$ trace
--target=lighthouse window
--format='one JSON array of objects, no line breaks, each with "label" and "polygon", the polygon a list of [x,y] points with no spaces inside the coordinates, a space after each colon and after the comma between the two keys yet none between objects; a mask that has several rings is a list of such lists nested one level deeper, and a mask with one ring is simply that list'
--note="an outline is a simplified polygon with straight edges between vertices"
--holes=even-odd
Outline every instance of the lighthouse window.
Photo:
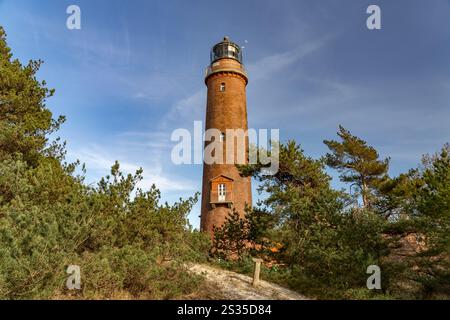
[{"label": "lighthouse window", "polygon": [[226,188],[225,184],[219,184],[218,187],[218,200],[221,201],[225,201],[226,193]]},{"label": "lighthouse window", "polygon": [[236,49],[236,48],[232,46],[228,46],[228,56],[231,57],[237,58]]},{"label": "lighthouse window", "polygon": [[225,134],[222,132],[220,135],[220,139],[219,137],[220,142],[224,142],[225,140]]},{"label": "lighthouse window", "polygon": [[221,83],[220,88],[220,92],[224,92],[225,90],[225,83]]}]

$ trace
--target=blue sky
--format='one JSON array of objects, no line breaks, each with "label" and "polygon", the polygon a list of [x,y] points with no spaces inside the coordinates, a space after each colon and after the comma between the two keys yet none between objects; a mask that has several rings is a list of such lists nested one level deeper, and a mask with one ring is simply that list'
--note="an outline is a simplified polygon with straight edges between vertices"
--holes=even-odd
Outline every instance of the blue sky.
[{"label": "blue sky", "polygon": [[[68,142],[68,159],[82,159],[87,165],[89,182],[107,174],[114,160],[119,160],[124,170],[130,172],[140,167],[145,168],[143,188],[155,183],[162,191],[163,199],[172,202],[181,197],[187,197],[201,190],[201,165],[176,166],[171,163],[170,153],[174,143],[170,141],[170,133],[177,128],[193,129],[193,120],[204,120],[206,90],[203,80],[204,70],[208,63],[210,48],[225,35],[244,46],[244,60],[249,72],[248,99],[249,126],[253,128],[280,128],[281,140],[296,139],[310,156],[321,157],[327,150],[322,140],[334,138],[339,124],[344,126],[376,147],[382,156],[392,156],[390,175],[396,175],[418,165],[422,154],[435,152],[446,142],[450,141],[450,5],[448,0],[424,0],[370,1],[361,0],[225,1],[120,1],[116,0],[74,1],[52,0],[46,1],[0,0],[0,24],[4,26],[15,57],[23,61],[39,58],[46,61],[39,74],[57,94],[47,103],[55,115],[64,114],[69,119],[58,134]],[[366,8],[371,4],[380,5],[382,15],[382,30],[371,31],[366,28]],[[82,13],[82,30],[66,29],[66,8],[72,4],[80,5]],[[198,227],[199,205],[190,214],[191,223]]]}]

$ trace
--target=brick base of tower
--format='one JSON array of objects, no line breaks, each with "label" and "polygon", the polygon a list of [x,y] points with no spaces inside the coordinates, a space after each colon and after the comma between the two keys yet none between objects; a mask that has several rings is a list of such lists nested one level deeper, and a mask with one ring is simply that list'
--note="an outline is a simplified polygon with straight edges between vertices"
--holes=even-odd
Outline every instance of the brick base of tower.
[{"label": "brick base of tower", "polygon": [[[251,177],[241,177],[237,169],[234,165],[211,165],[204,169],[203,176],[202,201],[201,230],[208,233],[213,237],[213,226],[219,227],[223,225],[227,217],[232,211],[234,208],[244,219],[245,207],[247,205],[251,206],[252,202],[251,185]],[[222,204],[212,204],[210,200],[211,198],[210,180],[220,175],[224,175],[233,179],[233,200],[231,204],[226,203]]]}]

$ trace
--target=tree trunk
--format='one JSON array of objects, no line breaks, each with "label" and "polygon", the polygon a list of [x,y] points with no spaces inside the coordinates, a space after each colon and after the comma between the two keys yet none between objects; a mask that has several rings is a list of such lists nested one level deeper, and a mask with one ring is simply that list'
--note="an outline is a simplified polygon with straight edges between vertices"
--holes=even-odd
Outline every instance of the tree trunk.
[{"label": "tree trunk", "polygon": [[363,177],[362,182],[362,184],[361,188],[362,194],[363,208],[368,208],[369,206],[368,196],[367,191],[368,193],[367,186],[365,179]]}]

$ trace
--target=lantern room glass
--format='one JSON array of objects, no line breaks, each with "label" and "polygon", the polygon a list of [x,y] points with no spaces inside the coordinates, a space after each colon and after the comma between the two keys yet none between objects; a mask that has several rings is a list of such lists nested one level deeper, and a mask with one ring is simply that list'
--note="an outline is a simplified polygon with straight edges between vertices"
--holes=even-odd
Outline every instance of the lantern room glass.
[{"label": "lantern room glass", "polygon": [[243,63],[242,55],[242,51],[240,47],[236,44],[232,42],[227,38],[224,38],[224,40],[216,45],[215,45],[211,51],[211,63],[223,58],[229,58],[234,59],[240,62],[241,63]]}]

